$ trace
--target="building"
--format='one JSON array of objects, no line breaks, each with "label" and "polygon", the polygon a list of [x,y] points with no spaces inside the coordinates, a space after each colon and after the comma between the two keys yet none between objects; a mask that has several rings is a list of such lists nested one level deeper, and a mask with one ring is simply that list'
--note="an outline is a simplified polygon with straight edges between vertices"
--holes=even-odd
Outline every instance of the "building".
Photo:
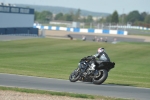
[{"label": "building", "polygon": [[21,7],[11,6],[13,5],[9,4],[0,3],[0,17],[1,15],[0,20],[0,34],[38,34],[38,30],[37,28],[33,28],[34,18],[34,9],[25,8]]}]

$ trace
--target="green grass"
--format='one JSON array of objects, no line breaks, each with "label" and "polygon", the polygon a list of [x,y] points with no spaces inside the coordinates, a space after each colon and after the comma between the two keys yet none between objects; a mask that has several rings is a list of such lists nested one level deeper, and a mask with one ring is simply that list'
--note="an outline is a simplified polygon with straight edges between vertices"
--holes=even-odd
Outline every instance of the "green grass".
[{"label": "green grass", "polygon": [[130,99],[126,99],[118,98],[106,97],[102,96],[98,96],[94,95],[96,96],[91,95],[81,94],[68,93],[64,92],[58,92],[50,91],[38,90],[30,89],[20,88],[6,87],[0,87],[0,90],[8,91],[7,90],[11,91],[22,92],[26,93],[39,94],[43,94],[51,96],[51,95],[64,96],[76,98],[92,99],[94,99],[99,100],[97,99],[104,100],[132,100]]},{"label": "green grass", "polygon": [[132,86],[145,87],[150,88],[150,54],[150,43],[120,43],[116,44],[104,43],[89,42],[81,41],[75,41],[60,39],[50,39],[40,38],[42,39],[38,39],[20,40],[14,41],[0,42],[0,73],[5,73],[18,74],[34,76],[46,77],[64,79],[68,79],[69,76],[72,71],[76,68],[78,63],[81,58],[89,55],[93,55],[96,51],[98,47],[104,47],[110,57],[111,61],[113,61],[116,63],[115,68],[110,71],[107,79],[104,84],[117,84],[121,85]]}]

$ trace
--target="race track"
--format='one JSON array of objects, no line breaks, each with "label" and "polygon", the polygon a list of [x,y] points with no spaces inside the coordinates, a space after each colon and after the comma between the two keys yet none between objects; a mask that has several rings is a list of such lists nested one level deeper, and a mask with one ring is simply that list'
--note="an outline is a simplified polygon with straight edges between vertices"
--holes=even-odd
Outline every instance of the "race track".
[{"label": "race track", "polygon": [[[79,82],[71,83],[70,81],[66,80],[62,80],[47,78],[43,78],[27,76],[16,75],[8,74],[2,74],[1,72],[0,77],[0,86],[5,86],[14,87],[25,88],[36,89],[54,91],[69,92],[73,93],[99,95],[114,97],[125,98],[129,98],[137,100],[150,100],[150,89],[145,88],[141,88],[126,86],[122,86],[109,84],[95,85],[90,83],[84,82]],[[122,42],[150,42],[150,37],[134,36],[126,36],[108,35],[94,34],[90,34],[72,33],[63,33],[56,31],[50,31],[46,33],[46,37],[55,37],[68,38],[67,35],[70,34],[73,38],[77,39],[81,39],[84,34],[87,38],[87,41],[92,41],[95,35],[96,36],[100,38],[101,37],[105,38],[106,37],[108,38],[108,42],[112,42],[114,38],[117,38],[117,41]],[[38,37],[18,36],[4,35],[0,35],[0,41],[7,41],[16,40],[25,39],[40,38]]]},{"label": "race track", "polygon": [[150,100],[150,89],[146,88],[142,88],[126,86],[113,85],[109,84],[96,85],[86,82],[77,82],[73,83],[67,80],[56,79],[48,78],[35,77],[29,76],[16,75],[10,74],[6,74],[0,73],[0,86],[17,87],[21,88],[36,89],[43,90],[56,91],[65,92],[76,93],[83,94],[100,95],[114,97],[125,98],[129,98],[137,100]]}]

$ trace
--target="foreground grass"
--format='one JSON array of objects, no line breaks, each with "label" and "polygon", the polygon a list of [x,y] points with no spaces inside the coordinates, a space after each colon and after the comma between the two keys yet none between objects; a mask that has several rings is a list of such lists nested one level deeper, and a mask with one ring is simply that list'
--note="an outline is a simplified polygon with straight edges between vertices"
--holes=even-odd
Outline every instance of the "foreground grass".
[{"label": "foreground grass", "polygon": [[129,99],[115,98],[110,97],[98,96],[89,95],[83,94],[75,94],[71,93],[61,92],[47,91],[39,90],[29,89],[19,88],[5,87],[0,87],[0,90],[4,90],[15,91],[19,92],[32,93],[49,95],[51,96],[52,95],[61,96],[65,96],[77,98],[91,99],[104,100],[129,100]]},{"label": "foreground grass", "polygon": [[19,74],[26,75],[45,77],[64,79],[68,79],[69,76],[72,71],[76,68],[78,63],[81,58],[89,55],[93,55],[96,51],[98,47],[102,47],[106,48],[106,50],[112,61],[116,62],[115,68],[113,69],[109,72],[109,76],[105,82],[105,84],[116,84],[130,86],[146,87],[150,88],[150,66],[149,68],[150,62],[150,52],[149,54],[150,48],[150,43],[121,43],[117,44],[103,43],[90,42],[78,41],[51,39],[46,39],[42,38],[44,39],[38,39],[20,40],[14,41],[0,42],[0,72],[3,73]]}]

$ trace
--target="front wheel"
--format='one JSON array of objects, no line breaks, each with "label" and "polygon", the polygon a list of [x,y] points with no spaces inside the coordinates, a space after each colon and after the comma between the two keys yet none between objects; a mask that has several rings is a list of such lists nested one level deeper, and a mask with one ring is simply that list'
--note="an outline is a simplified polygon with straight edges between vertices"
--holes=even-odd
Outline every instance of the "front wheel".
[{"label": "front wheel", "polygon": [[70,82],[76,82],[80,77],[80,72],[78,68],[77,70],[76,70],[70,74],[69,78]]},{"label": "front wheel", "polygon": [[101,84],[107,79],[108,75],[108,71],[104,69],[102,69],[98,71],[96,76],[92,79],[94,84]]}]

